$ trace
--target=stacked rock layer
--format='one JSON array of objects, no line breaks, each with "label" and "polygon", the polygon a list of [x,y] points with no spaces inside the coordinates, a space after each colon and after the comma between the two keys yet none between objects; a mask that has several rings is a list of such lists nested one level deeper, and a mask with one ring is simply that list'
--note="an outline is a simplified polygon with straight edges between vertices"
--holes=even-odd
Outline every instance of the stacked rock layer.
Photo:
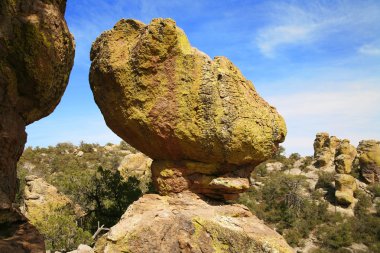
[{"label": "stacked rock layer", "polygon": [[96,102],[101,110],[108,126],[123,139],[153,159],[152,168],[153,180],[160,193],[180,192],[188,189],[217,198],[233,198],[248,188],[247,176],[256,165],[271,157],[285,137],[286,129],[284,121],[277,111],[259,96],[250,81],[246,80],[238,69],[226,57],[217,57],[213,60],[203,53],[191,46],[184,32],[170,19],[154,19],[149,26],[134,20],[120,20],[112,30],[103,33],[92,46],[90,82]]}]

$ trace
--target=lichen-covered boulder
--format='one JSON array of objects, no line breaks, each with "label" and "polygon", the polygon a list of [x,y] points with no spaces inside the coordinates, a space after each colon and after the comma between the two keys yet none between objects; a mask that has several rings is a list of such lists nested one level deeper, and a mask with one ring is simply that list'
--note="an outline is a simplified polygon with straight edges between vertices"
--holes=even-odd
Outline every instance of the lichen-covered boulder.
[{"label": "lichen-covered boulder", "polygon": [[208,204],[193,193],[185,192],[186,193],[170,196],[161,196],[153,194],[147,194],[131,205],[116,225],[106,234],[96,242],[95,249],[96,253],[110,252],[115,253],[123,252],[138,253],[158,253],[165,252],[178,253],[182,252],[193,253],[209,253],[218,252],[222,253],[237,252],[241,253],[248,252],[262,253],[267,252],[290,253],[294,251],[278,233],[268,227],[261,221],[251,214],[245,206],[239,205],[224,205],[220,203]]},{"label": "lichen-covered boulder", "polygon": [[101,110],[107,124],[114,132],[127,142],[153,159],[162,160],[190,160],[208,163],[243,165],[244,164],[257,164],[271,157],[278,143],[282,142],[286,134],[286,129],[284,121],[277,111],[259,96],[252,85],[226,57],[217,57],[213,60],[203,53],[191,46],[184,32],[170,19],[154,19],[149,25],[133,20],[121,20],[111,30],[104,33],[94,42],[91,52],[91,66],[90,81],[96,102]]},{"label": "lichen-covered boulder", "polygon": [[360,170],[362,176],[366,181],[367,183],[371,183],[380,182],[380,141],[372,140],[364,140],[359,143],[357,150],[358,150],[358,154]]},{"label": "lichen-covered boulder", "polygon": [[356,199],[354,197],[354,192],[357,188],[356,180],[353,176],[345,174],[336,174],[335,179],[335,189],[336,187],[335,196],[338,203],[345,206],[349,206],[356,203]]},{"label": "lichen-covered boulder", "polygon": [[337,137],[333,136],[330,137],[328,133],[322,132],[321,133],[317,133],[316,137],[314,141],[314,158],[316,162],[315,163],[316,167],[322,167],[330,165],[334,160],[335,155],[337,147],[340,145],[340,141]]},{"label": "lichen-covered boulder", "polygon": [[[16,164],[23,151],[26,140],[25,126],[50,114],[55,108],[59,102],[67,85],[74,58],[74,40],[67,27],[64,17],[66,0],[0,0],[0,7],[0,150],[0,227],[4,226],[3,222],[10,222],[21,218],[12,206],[15,197],[17,185]],[[0,244],[0,252],[23,250],[16,245],[35,245],[23,240],[34,240],[33,235],[17,237],[20,241],[12,246],[12,232],[7,240]],[[10,224],[6,226],[23,229],[29,233],[36,230],[26,223]],[[26,247],[24,252],[42,252]]]},{"label": "lichen-covered boulder", "polygon": [[74,41],[64,19],[66,0],[1,0],[0,5],[0,98],[1,106],[12,107],[20,116],[24,120],[25,124],[29,124],[50,114],[55,108],[59,102],[67,85],[74,58]]},{"label": "lichen-covered boulder", "polygon": [[337,173],[343,174],[347,174],[351,173],[352,168],[354,159],[355,159],[357,153],[356,148],[352,145],[351,145],[349,140],[345,139],[344,138],[339,146],[336,151],[336,156],[334,161],[335,165],[335,169]]}]

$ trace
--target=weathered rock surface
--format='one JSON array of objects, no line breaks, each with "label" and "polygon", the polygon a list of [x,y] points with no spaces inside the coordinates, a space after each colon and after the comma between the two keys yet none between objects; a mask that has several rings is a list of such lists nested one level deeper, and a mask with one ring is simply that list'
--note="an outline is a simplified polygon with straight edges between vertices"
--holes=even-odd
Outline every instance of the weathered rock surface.
[{"label": "weathered rock surface", "polygon": [[334,163],[336,172],[342,174],[347,174],[351,173],[353,162],[355,158],[357,153],[356,148],[352,145],[351,145],[349,140],[345,139],[341,141],[341,143],[336,151]]},{"label": "weathered rock surface", "polygon": [[[176,173],[176,178],[203,173],[202,169],[210,165],[216,169],[212,174],[212,178],[227,178],[227,184],[218,179],[210,186],[208,178],[204,175],[198,180],[205,181],[208,188],[218,189],[213,194],[220,195],[219,187],[225,188],[225,193],[230,194],[236,193],[236,179],[231,179],[229,174],[242,170],[241,166],[248,170],[242,174],[248,174],[256,165],[272,156],[280,142],[284,140],[286,133],[285,122],[275,109],[266,102],[258,95],[250,81],[246,80],[237,68],[226,57],[217,57],[213,60],[203,53],[192,47],[183,31],[170,19],[154,19],[149,26],[134,20],[120,20],[113,29],[102,34],[93,45],[91,53],[91,66],[90,81],[96,102],[100,108],[108,126],[117,134],[127,142],[161,164],[169,164],[171,170],[170,160],[181,163],[181,172]],[[182,166],[189,161],[201,164],[199,168]],[[153,170],[153,177],[161,173]],[[244,181],[237,188],[245,187]],[[159,171],[166,169],[159,166]]]},{"label": "weathered rock surface", "polygon": [[335,196],[338,203],[342,205],[348,206],[353,204],[356,202],[354,196],[354,192],[357,188],[356,180],[353,176],[345,174],[337,174],[335,177],[335,185],[336,189]]},{"label": "weathered rock surface", "polygon": [[118,169],[121,175],[124,179],[128,180],[129,177],[136,177],[140,182],[140,187],[145,193],[148,189],[149,185],[151,181],[151,169],[152,159],[140,152],[132,153],[125,156],[119,165]]},{"label": "weathered rock surface", "polygon": [[94,251],[90,246],[82,244],[80,244],[76,250],[68,252],[69,253],[94,253]]},{"label": "weathered rock surface", "polygon": [[316,138],[314,142],[314,157],[316,161],[315,165],[317,166],[315,167],[323,167],[329,165],[333,163],[337,147],[339,146],[340,142],[340,141],[337,137],[333,136],[330,137],[328,133],[323,132],[321,133],[317,133]]},{"label": "weathered rock surface", "polygon": [[359,143],[357,150],[358,150],[358,154],[360,170],[362,176],[366,181],[368,183],[380,182],[380,141],[372,140],[364,140]]},{"label": "weathered rock surface", "polygon": [[294,252],[281,236],[269,228],[249,212],[247,208],[241,205],[222,205],[218,203],[209,204],[202,200],[195,194],[186,191],[186,193],[170,196],[162,196],[151,194],[145,195],[136,202],[130,206],[119,222],[107,234],[97,241],[94,252],[109,252],[115,253],[120,252],[143,253],[147,252],[154,253],[169,252],[174,253],[178,252],[189,253],[234,252],[239,253],[258,252]]},{"label": "weathered rock surface", "polygon": [[[5,222],[13,221],[19,219],[17,212],[12,206],[15,197],[17,185],[16,178],[16,164],[22,153],[26,139],[25,126],[35,121],[50,114],[59,102],[67,85],[74,58],[74,45],[73,38],[68,29],[64,19],[64,13],[66,4],[66,0],[1,0],[0,6],[0,134],[0,227]],[[5,246],[3,242],[0,246],[0,252],[12,249],[12,245]],[[17,237],[21,240],[32,239],[32,235]],[[15,243],[14,251],[21,249]],[[20,241],[19,244],[27,244],[29,243]]]},{"label": "weathered rock surface", "polygon": [[261,98],[254,89],[252,83],[244,78],[238,69],[225,57],[217,57],[213,60],[203,53],[192,47],[183,31],[170,19],[154,19],[149,26],[135,20],[120,20],[113,29],[102,34],[94,43],[91,54],[92,62],[90,80],[95,99],[102,112],[109,127],[130,144],[153,159],[166,160],[192,160],[210,163],[246,164],[260,162],[271,156],[276,144],[283,141],[286,133],[284,121],[277,111]]},{"label": "weathered rock surface", "polygon": [[65,207],[72,207],[76,211],[76,215],[79,217],[84,215],[83,211],[79,207],[75,208],[73,202],[65,195],[59,192],[56,187],[49,184],[43,179],[33,175],[25,177],[26,185],[24,191],[24,206],[21,208],[24,215],[29,219],[32,224],[43,221],[46,217],[44,216],[50,215]]}]

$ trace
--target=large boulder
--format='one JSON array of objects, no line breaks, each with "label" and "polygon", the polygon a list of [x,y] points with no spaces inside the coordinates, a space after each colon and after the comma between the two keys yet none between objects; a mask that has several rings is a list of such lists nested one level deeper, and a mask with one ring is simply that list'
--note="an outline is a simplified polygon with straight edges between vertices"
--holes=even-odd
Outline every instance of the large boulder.
[{"label": "large boulder", "polygon": [[356,180],[353,176],[345,174],[337,174],[335,177],[335,188],[336,186],[335,196],[338,203],[344,206],[349,206],[356,203],[356,199],[354,197],[354,192],[357,188]]},{"label": "large boulder", "polygon": [[359,143],[358,148],[358,154],[360,170],[362,176],[367,183],[371,183],[380,182],[380,141],[372,140],[364,140]]},{"label": "large boulder", "polygon": [[120,252],[149,253],[169,252],[174,253],[184,252],[188,253],[237,252],[241,253],[246,252],[276,252],[280,253],[293,252],[284,239],[277,233],[268,227],[249,212],[247,208],[241,205],[224,205],[220,203],[214,203],[210,205],[193,193],[185,192],[186,193],[170,196],[161,196],[153,194],[147,194],[131,205],[118,223],[108,233],[98,240],[95,246],[95,252],[99,253],[108,252],[116,253]]},{"label": "large boulder", "polygon": [[[22,153],[26,139],[25,126],[50,114],[58,104],[68,82],[70,71],[72,67],[74,58],[74,42],[64,19],[66,0],[1,0],[0,6],[0,133],[0,227],[2,223],[19,218],[12,206],[17,189],[16,164]],[[8,250],[10,246],[6,249],[0,243],[0,252]],[[29,237],[21,237],[26,240]]]},{"label": "large boulder", "polygon": [[351,145],[349,140],[345,139],[344,138],[339,146],[336,151],[334,163],[336,172],[342,174],[347,174],[351,173],[352,168],[354,160],[357,154],[356,148],[352,145]]},{"label": "large boulder", "polygon": [[217,57],[213,60],[203,53],[191,46],[184,32],[170,19],[154,19],[149,26],[134,20],[121,20],[111,30],[104,33],[94,42],[91,52],[91,66],[90,81],[96,102],[101,110],[108,126],[124,140],[153,159],[160,160],[191,160],[209,163],[232,164],[257,164],[271,157],[278,143],[283,142],[286,132],[284,120],[277,111],[258,95],[253,86],[226,57]]},{"label": "large boulder", "polygon": [[[234,195],[237,188],[246,190],[246,181],[237,179],[235,174],[248,175],[256,165],[271,157],[286,134],[285,122],[275,109],[259,96],[253,86],[226,57],[217,57],[213,60],[203,53],[191,46],[184,32],[170,19],[154,19],[149,25],[133,20],[121,20],[110,30],[104,33],[94,42],[91,52],[91,64],[90,81],[95,100],[102,112],[107,124],[113,131],[127,142],[153,159],[158,166],[152,166],[154,182],[166,180],[161,172],[174,166],[178,173],[171,174],[186,181],[195,174],[204,184],[210,196],[224,197],[219,187],[225,188],[225,193]],[[210,178],[207,169],[214,168]],[[217,178],[214,186],[210,187],[210,182]],[[168,189],[159,189],[162,194]],[[226,186],[232,181],[233,187]],[[169,167],[163,168],[166,163]]]}]

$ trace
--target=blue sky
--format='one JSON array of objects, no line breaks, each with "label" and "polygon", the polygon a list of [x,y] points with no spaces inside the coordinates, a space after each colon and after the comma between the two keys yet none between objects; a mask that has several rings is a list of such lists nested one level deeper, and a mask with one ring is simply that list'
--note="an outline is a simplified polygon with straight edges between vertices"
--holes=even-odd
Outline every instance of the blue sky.
[{"label": "blue sky", "polygon": [[121,140],[108,129],[99,110],[94,102],[88,81],[88,74],[90,65],[89,54],[92,42],[104,31],[110,29],[120,18],[132,18],[148,23],[154,17],[170,17],[184,30],[193,46],[213,57],[222,55],[227,57],[238,66],[246,77],[251,80],[262,97],[276,107],[285,118],[288,128],[288,135],[284,145],[288,153],[297,152],[307,155],[312,154],[312,145],[316,132],[326,131],[341,138],[348,138],[356,146],[361,139],[380,139],[380,0],[327,1],[297,1],[213,0],[84,0],[80,1],[68,0],[66,14],[68,25],[76,40],[76,51],[75,62],[68,87],[59,105],[51,115],[27,127],[28,137],[27,146],[45,146],[68,141],[76,144],[82,141],[104,144],[108,142],[117,143]]}]

